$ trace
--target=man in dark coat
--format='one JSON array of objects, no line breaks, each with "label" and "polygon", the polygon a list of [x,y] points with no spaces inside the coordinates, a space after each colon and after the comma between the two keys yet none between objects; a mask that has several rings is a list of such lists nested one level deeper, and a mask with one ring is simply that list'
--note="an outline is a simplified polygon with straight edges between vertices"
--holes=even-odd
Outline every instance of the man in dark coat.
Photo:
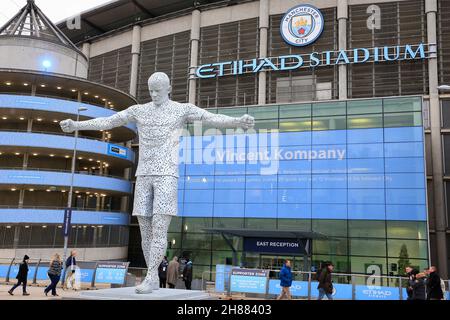
[{"label": "man in dark coat", "polygon": [[31,259],[26,255],[25,255],[22,262],[20,264],[18,273],[16,277],[16,279],[19,281],[7,292],[11,295],[13,295],[13,291],[22,284],[23,286],[23,293],[24,297],[29,295],[26,290],[28,272],[29,270],[28,264],[28,260]]},{"label": "man in dark coat", "polygon": [[413,290],[411,299],[409,300],[425,300],[426,298],[426,293],[425,284],[426,274],[424,273],[415,273],[413,270],[413,275],[414,279],[412,280],[411,285]]},{"label": "man in dark coat", "polygon": [[333,300],[333,295],[332,297],[333,291],[332,276],[332,272],[335,266],[331,263],[327,263],[325,267],[321,272],[319,278],[319,283],[318,287],[319,291],[319,295],[318,300],[322,300],[325,295],[327,296],[328,300]]},{"label": "man in dark coat", "polygon": [[191,262],[188,258],[187,261],[187,262],[183,270],[183,278],[187,290],[191,290],[192,274],[193,274],[192,267],[192,260]]},{"label": "man in dark coat", "polygon": [[160,282],[160,288],[166,288],[167,275],[167,271],[169,263],[166,256],[165,255],[162,261],[159,266],[158,270],[158,274]]},{"label": "man in dark coat", "polygon": [[431,266],[428,271],[428,278],[426,282],[427,292],[427,300],[442,300],[443,298],[443,294],[441,286],[441,281],[440,277],[437,273],[437,269],[435,266]]},{"label": "man in dark coat", "polygon": [[406,290],[407,294],[407,300],[412,300],[413,298],[413,285],[415,282],[415,275],[419,273],[418,271],[413,269],[413,268],[408,266],[408,267],[405,268],[406,275],[408,278],[408,286]]}]

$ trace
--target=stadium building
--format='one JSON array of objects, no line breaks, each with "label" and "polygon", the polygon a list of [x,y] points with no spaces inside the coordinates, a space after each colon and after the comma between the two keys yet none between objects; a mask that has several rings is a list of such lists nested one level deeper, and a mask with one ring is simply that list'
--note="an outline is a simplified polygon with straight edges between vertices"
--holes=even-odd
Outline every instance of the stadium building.
[{"label": "stadium building", "polygon": [[68,205],[70,186],[73,185],[72,202],[72,223],[69,234],[68,248],[77,248],[80,260],[123,260],[127,258],[129,229],[128,198],[132,190],[129,175],[134,162],[134,153],[126,143],[134,138],[136,131],[134,124],[105,132],[80,132],[76,142],[75,164],[72,168],[75,140],[74,134],[65,134],[60,130],[59,121],[69,118],[87,119],[111,115],[124,107],[137,102],[129,94],[109,86],[98,84],[88,80],[88,59],[45,15],[31,0],[0,30],[0,238],[0,259],[21,258],[25,253],[35,261],[42,259],[46,262],[56,251],[63,253],[64,237],[63,232],[64,210]]},{"label": "stadium building", "polygon": [[[450,18],[450,4],[444,0],[320,0],[200,1],[118,0],[82,13],[79,17],[60,22],[57,26],[79,49],[71,49],[79,55],[84,74],[70,74],[60,86],[80,89],[76,94],[59,97],[96,105],[94,94],[113,102],[115,110],[150,101],[146,80],[155,71],[166,72],[172,79],[172,100],[195,104],[210,111],[236,116],[247,113],[255,117],[257,133],[218,133],[191,126],[182,141],[182,160],[180,164],[179,215],[170,225],[168,254],[188,257],[193,260],[195,277],[215,270],[215,264],[226,264],[278,268],[285,257],[294,259],[294,269],[307,269],[323,260],[332,260],[338,272],[398,274],[406,263],[422,268],[432,263],[437,265],[443,278],[447,278],[449,253],[447,184],[450,176],[450,139],[450,97],[440,85],[450,85],[450,43],[445,36]],[[129,229],[128,258],[133,266],[144,267],[137,221],[131,218]],[[131,212],[130,202],[113,196],[114,192],[89,183],[89,192],[106,193],[112,199],[108,208]],[[122,178],[128,162],[107,154],[91,157],[109,163]],[[120,145],[134,137],[134,127],[111,130],[111,142]],[[37,78],[36,91],[51,97],[63,91],[40,89],[41,82],[47,85],[50,70],[32,68],[47,81]],[[215,163],[189,161],[188,155],[214,150]],[[10,100],[14,90],[5,82],[20,83],[2,76],[1,92]],[[16,199],[13,210],[20,210],[21,193],[5,190],[9,195],[1,199]],[[257,145],[269,147],[268,153],[251,150],[251,140],[256,137]],[[24,152],[16,147],[3,151],[0,159]],[[62,157],[69,151],[62,149],[59,160],[66,171],[70,161]],[[134,138],[131,148],[138,154],[140,142]],[[82,132],[102,141],[98,133]],[[28,185],[22,184],[25,197],[30,193]],[[79,85],[68,85],[75,75]],[[115,190],[121,197],[131,191]],[[51,119],[63,113],[58,109]],[[92,209],[92,218],[99,213]],[[23,217],[32,216],[28,210]],[[78,78],[87,75],[87,81]]]}]

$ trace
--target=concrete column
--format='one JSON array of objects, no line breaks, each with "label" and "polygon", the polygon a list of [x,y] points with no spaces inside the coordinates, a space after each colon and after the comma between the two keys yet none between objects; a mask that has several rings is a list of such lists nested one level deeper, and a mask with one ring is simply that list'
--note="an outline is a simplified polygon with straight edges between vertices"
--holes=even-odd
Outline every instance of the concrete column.
[{"label": "concrete column", "polygon": [[[259,15],[259,36],[260,38],[259,55],[260,58],[266,58],[268,54],[268,39],[269,17],[269,0],[260,0]],[[266,72],[263,71],[258,73],[258,105],[262,105],[266,104],[267,81]]]},{"label": "concrete column", "polygon": [[132,46],[131,50],[132,58],[131,64],[130,85],[130,90],[129,88],[130,93],[133,97],[137,97],[138,78],[139,70],[138,71],[139,65],[139,61],[141,49],[141,29],[142,29],[140,25],[136,25],[133,27],[132,38]]},{"label": "concrete column", "polygon": [[196,104],[196,85],[195,70],[198,65],[198,57],[200,36],[201,12],[197,9],[192,12],[190,43],[191,45],[190,57],[189,78],[189,94],[188,99],[189,103]]},{"label": "concrete column", "polygon": [[91,44],[89,42],[85,42],[84,44],[83,42],[82,48],[82,52],[86,57],[89,61],[90,55]]},{"label": "concrete column", "polygon": [[36,84],[32,84],[31,87],[31,96],[35,96],[36,95],[36,91],[37,87]]},{"label": "concrete column", "polygon": [[27,132],[31,132],[32,130],[33,123],[33,119],[30,119],[29,117],[27,124]]},{"label": "concrete column", "polygon": [[[432,264],[437,264],[440,275],[444,280],[448,278],[447,256],[446,221],[446,212],[444,192],[443,169],[442,158],[443,160],[441,133],[441,122],[440,105],[438,88],[438,62],[436,56],[428,60],[430,105],[431,141],[432,155],[433,177],[434,201],[437,249],[437,261],[432,261]],[[436,25],[437,0],[425,0],[425,8],[427,19],[427,38],[429,44],[437,44]]]},{"label": "concrete column", "polygon": [[[348,0],[337,0],[337,8],[338,30],[338,40],[339,50],[347,50],[347,31],[348,9]],[[339,99],[343,100],[347,99],[348,84],[347,83],[347,65],[339,65],[338,69],[339,79],[338,87],[339,89]]]}]

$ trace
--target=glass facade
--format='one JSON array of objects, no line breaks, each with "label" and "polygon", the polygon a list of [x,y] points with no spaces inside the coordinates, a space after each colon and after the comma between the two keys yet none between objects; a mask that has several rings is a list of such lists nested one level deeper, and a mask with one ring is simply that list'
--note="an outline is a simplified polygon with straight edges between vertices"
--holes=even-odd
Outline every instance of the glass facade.
[{"label": "glass facade", "polygon": [[[182,142],[179,188],[179,215],[171,224],[169,236],[169,255],[189,256],[194,261],[196,277],[201,277],[201,272],[214,269],[215,264],[231,263],[232,251],[221,236],[204,232],[207,227],[313,231],[329,236],[328,240],[313,240],[311,263],[315,264],[324,259],[334,261],[339,272],[366,272],[368,267],[375,264],[381,268],[383,274],[397,273],[396,267],[408,260],[422,269],[428,262],[428,248],[424,148],[424,133],[422,127],[422,97],[406,97],[400,98],[341,101],[322,103],[223,109],[219,111],[230,114],[243,114],[247,112],[256,117],[257,129],[272,129],[266,136],[262,130],[257,133],[218,135],[184,136]],[[252,152],[252,140],[267,147],[270,161],[249,159]],[[233,242],[238,251],[238,257],[248,263],[258,266],[258,258],[249,254],[243,255],[241,238],[234,238]],[[212,153],[213,163],[191,161],[199,153]],[[227,155],[235,155],[232,161],[221,162],[223,149]]]}]

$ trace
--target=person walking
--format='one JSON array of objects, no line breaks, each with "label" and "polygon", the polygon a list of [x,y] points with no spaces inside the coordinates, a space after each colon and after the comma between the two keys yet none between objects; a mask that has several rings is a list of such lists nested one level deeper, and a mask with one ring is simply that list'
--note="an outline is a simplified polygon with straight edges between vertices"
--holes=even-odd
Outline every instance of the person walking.
[{"label": "person walking", "polygon": [[160,282],[160,288],[166,288],[167,274],[167,270],[169,263],[166,255],[163,259],[159,266],[158,270],[158,274]]},{"label": "person walking", "polygon": [[15,289],[21,285],[23,286],[23,294],[24,296],[28,296],[29,294],[26,290],[27,282],[27,278],[29,269],[28,264],[28,260],[30,259],[28,255],[25,255],[22,262],[20,263],[18,272],[16,278],[18,280],[17,283],[7,292],[11,295],[15,295],[13,293]]},{"label": "person walking", "polygon": [[415,275],[419,272],[411,267],[409,266],[405,268],[406,275],[408,278],[408,284],[406,289],[407,295],[407,300],[412,300],[413,298],[413,286],[415,279]]},{"label": "person walking", "polygon": [[413,291],[412,292],[412,296],[410,300],[426,300],[426,286],[425,282],[427,274],[423,273],[418,273],[414,272],[412,273],[413,279],[411,285]]},{"label": "person walking", "polygon": [[51,291],[53,296],[59,296],[56,292],[56,288],[61,276],[62,269],[63,263],[59,254],[57,253],[56,253],[50,262],[50,266],[48,271],[48,275],[51,281],[50,285],[44,290],[45,295],[47,296],[48,292]]},{"label": "person walking", "polygon": [[290,288],[292,285],[292,279],[291,264],[290,260],[285,260],[285,262],[280,272],[279,278],[280,278],[281,293],[280,294],[277,298],[277,300],[281,300],[285,295],[290,301],[292,299],[291,295]]},{"label": "person walking", "polygon": [[175,288],[179,275],[179,268],[178,257],[176,256],[174,256],[172,260],[172,261],[169,262],[167,269],[167,283],[170,289],[171,288]]},{"label": "person walking", "polygon": [[72,289],[76,290],[79,289],[74,286],[75,280],[76,264],[77,264],[76,260],[77,252],[75,249],[70,252],[70,256],[66,259],[65,266],[65,280],[64,284],[63,289]]},{"label": "person walking", "polygon": [[185,286],[187,290],[191,290],[192,276],[193,274],[192,261],[188,259],[187,260],[186,264],[183,270],[183,279],[185,283]]},{"label": "person walking", "polygon": [[441,279],[437,272],[437,268],[435,266],[431,266],[428,271],[428,278],[426,282],[427,301],[428,300],[442,300],[443,298],[443,294],[441,286]]},{"label": "person walking", "polygon": [[331,263],[327,263],[321,272],[320,272],[318,288],[319,290],[319,295],[318,300],[322,300],[326,294],[328,300],[333,300],[333,295],[332,297],[333,291],[332,276],[332,272],[335,266]]}]

